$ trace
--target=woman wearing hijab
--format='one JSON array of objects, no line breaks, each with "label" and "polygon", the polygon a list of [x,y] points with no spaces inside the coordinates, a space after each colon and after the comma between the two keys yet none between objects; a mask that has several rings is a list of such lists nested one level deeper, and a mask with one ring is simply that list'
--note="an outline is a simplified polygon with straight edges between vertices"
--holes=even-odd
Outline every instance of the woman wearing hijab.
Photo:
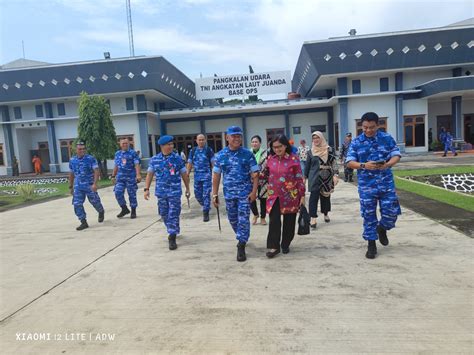
[{"label": "woman wearing hijab", "polygon": [[[261,147],[261,137],[258,135],[256,135],[251,138],[251,149],[260,168],[259,181],[257,196],[260,201],[260,222],[262,225],[266,225],[266,203],[268,194],[267,193],[267,185],[268,181],[266,177],[263,173],[265,169],[268,155],[266,149]],[[253,215],[252,223],[253,225],[257,224],[259,214],[257,206],[257,201],[253,201],[251,204],[251,208]]]},{"label": "woman wearing hijab", "polygon": [[321,200],[321,211],[324,215],[324,220],[327,224],[330,220],[328,214],[331,210],[330,196],[334,189],[335,184],[338,182],[338,170],[336,157],[327,143],[326,139],[320,131],[316,131],[312,133],[312,146],[307,158],[306,165],[304,171],[304,175],[308,182],[308,190],[310,191],[309,212],[311,219],[310,225],[314,230],[317,225],[317,213],[318,201]]},{"label": "woman wearing hijab", "polygon": [[[280,250],[285,254],[289,253],[291,243],[295,234],[296,216],[299,209],[305,202],[305,187],[299,159],[297,155],[292,152],[290,144],[285,135],[279,135],[271,140],[271,146],[270,155],[267,162],[267,167],[264,172],[268,177],[268,188],[267,211],[270,216],[270,221],[267,239],[267,248],[269,249],[265,256],[272,258],[281,252]],[[282,223],[282,214],[283,216],[283,226]]]}]

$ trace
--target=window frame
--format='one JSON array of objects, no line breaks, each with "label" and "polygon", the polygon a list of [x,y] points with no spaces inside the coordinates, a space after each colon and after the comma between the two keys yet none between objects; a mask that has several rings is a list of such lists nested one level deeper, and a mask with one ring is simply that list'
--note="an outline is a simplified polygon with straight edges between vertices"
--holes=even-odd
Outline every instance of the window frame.
[{"label": "window frame", "polygon": [[[74,138],[69,138],[71,139],[60,139],[59,142],[60,154],[61,162],[64,163],[69,163],[71,159],[74,155],[73,149],[73,145],[75,140]],[[62,148],[67,148],[68,150],[68,159],[67,161],[63,160],[63,154]],[[66,144],[64,147],[63,142],[67,143]]]},{"label": "window frame", "polygon": [[126,111],[133,111],[134,109],[134,102],[133,97],[126,97],[125,100],[125,105]]},{"label": "window frame", "polygon": [[36,115],[37,118],[41,118],[44,117],[44,112],[43,105],[41,104],[39,105],[35,105],[35,109]]},{"label": "window frame", "polygon": [[5,166],[5,162],[4,149],[3,150],[4,144],[2,143],[0,143],[0,166]]},{"label": "window frame", "polygon": [[13,107],[14,117],[16,119],[22,119],[22,113],[21,106],[15,106]]},{"label": "window frame", "polygon": [[[426,115],[424,114],[419,114],[417,115],[404,115],[403,118],[403,142],[405,143],[405,147],[414,148],[421,147],[425,147],[426,145],[426,131],[425,133],[426,127]],[[423,145],[417,145],[416,142],[416,126],[418,126],[419,125],[423,125]],[[411,125],[412,129],[412,137],[413,141],[411,145],[407,145],[406,140],[406,127],[410,127]],[[424,122],[419,122],[417,119],[422,117],[423,121]],[[407,121],[408,119],[412,120],[408,122]]]},{"label": "window frame", "polygon": [[[58,102],[57,107],[58,116],[66,116],[65,105],[64,103],[59,103]],[[60,107],[62,107],[62,108],[60,111]]]}]

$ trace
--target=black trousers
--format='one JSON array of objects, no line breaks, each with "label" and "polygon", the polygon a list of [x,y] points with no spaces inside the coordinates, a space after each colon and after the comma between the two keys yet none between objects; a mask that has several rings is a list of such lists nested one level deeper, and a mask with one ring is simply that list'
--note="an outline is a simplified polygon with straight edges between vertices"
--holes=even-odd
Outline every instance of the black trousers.
[{"label": "black trousers", "polygon": [[[261,200],[260,201],[260,216],[261,218],[265,218],[266,216],[266,203],[267,199],[265,198],[259,198],[261,199],[256,198],[258,199],[252,202],[250,206],[251,208],[251,210],[254,216],[258,216],[259,214],[257,206],[257,200]],[[259,185],[258,189],[258,193],[260,193],[260,191],[261,187]]]},{"label": "black trousers", "polygon": [[283,215],[283,230],[282,228],[280,206],[279,199],[277,199],[274,204],[270,213],[270,217],[269,230],[267,238],[267,249],[276,249],[280,250],[280,240],[281,242],[281,249],[288,249],[294,237],[295,233],[296,217],[296,213]]},{"label": "black trousers", "polygon": [[325,215],[329,212],[331,211],[331,204],[330,197],[331,196],[327,197],[320,195],[320,190],[316,190],[318,191],[311,192],[309,202],[309,211],[310,217],[314,217],[312,218],[318,217],[317,213],[318,205],[318,201],[320,198],[321,202],[321,212]]}]

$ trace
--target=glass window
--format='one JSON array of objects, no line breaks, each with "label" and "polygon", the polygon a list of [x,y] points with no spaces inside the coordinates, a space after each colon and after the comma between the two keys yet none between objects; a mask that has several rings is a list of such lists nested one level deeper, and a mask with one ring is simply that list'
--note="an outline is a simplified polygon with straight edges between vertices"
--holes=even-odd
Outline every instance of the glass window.
[{"label": "glass window", "polygon": [[382,78],[380,78],[380,91],[382,92],[389,91],[389,79],[386,77]]},{"label": "glass window", "polygon": [[43,109],[43,105],[35,105],[36,115],[36,117],[44,117]]},{"label": "glass window", "polygon": [[0,166],[4,166],[5,164],[3,148],[3,144],[0,144]]},{"label": "glass window", "polygon": [[14,107],[14,115],[15,119],[21,119],[22,117],[21,107]]},{"label": "glass window", "polygon": [[301,127],[293,127],[293,134],[301,134]]},{"label": "glass window", "polygon": [[126,100],[126,110],[134,110],[134,105],[133,98],[128,98],[124,99]]},{"label": "glass window", "polygon": [[74,139],[68,139],[66,140],[60,140],[60,145],[61,161],[64,163],[69,162],[71,157],[74,155],[73,152],[73,145]]},{"label": "glass window", "polygon": [[421,147],[425,146],[425,116],[404,116],[404,125],[405,143],[406,147]]},{"label": "glass window", "polygon": [[65,104],[63,103],[59,103],[57,104],[58,116],[65,116],[66,112],[65,114]]},{"label": "glass window", "polygon": [[352,80],[352,93],[355,94],[361,93],[361,81],[359,80]]}]

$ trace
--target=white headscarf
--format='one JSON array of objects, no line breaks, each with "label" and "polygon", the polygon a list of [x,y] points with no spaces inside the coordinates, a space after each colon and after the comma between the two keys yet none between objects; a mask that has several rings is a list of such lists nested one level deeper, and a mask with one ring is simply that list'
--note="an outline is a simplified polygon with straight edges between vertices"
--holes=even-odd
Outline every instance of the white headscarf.
[{"label": "white headscarf", "polygon": [[325,138],[323,134],[319,131],[315,131],[312,133],[312,137],[316,135],[320,138],[320,142],[319,145],[315,145],[314,140],[312,143],[312,147],[311,151],[313,155],[313,156],[317,156],[325,163],[327,162],[328,158],[328,149],[329,147]]}]

